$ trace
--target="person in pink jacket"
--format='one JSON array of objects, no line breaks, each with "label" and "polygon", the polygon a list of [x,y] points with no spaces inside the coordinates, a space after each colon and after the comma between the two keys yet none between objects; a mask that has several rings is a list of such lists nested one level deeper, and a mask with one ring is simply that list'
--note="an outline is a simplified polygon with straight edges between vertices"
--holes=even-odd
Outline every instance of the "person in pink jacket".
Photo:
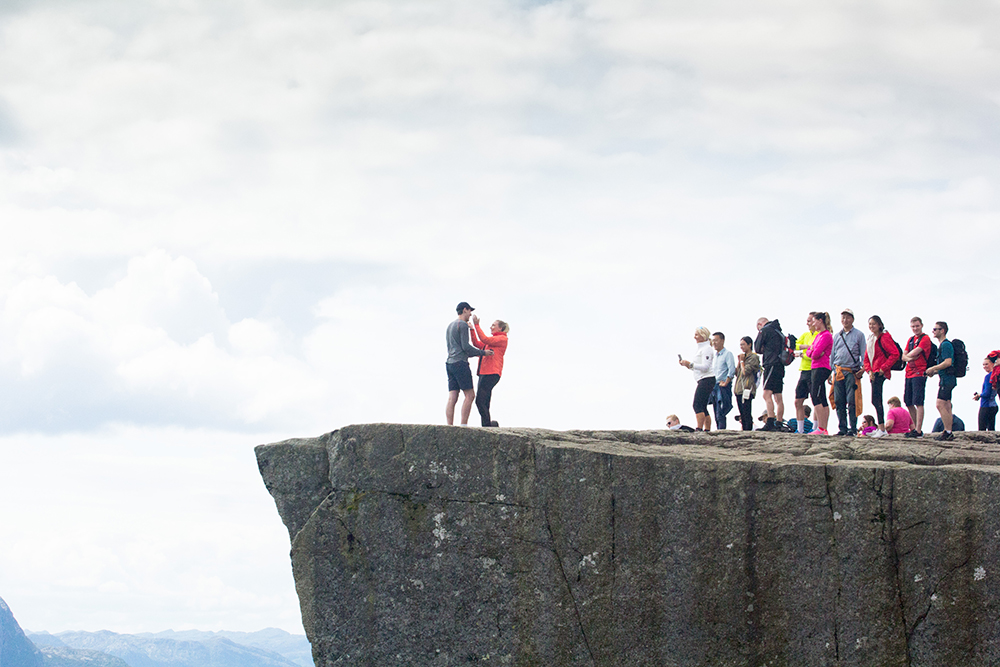
[{"label": "person in pink jacket", "polygon": [[817,312],[814,318],[816,325],[817,335],[806,353],[812,361],[811,396],[817,428],[811,433],[816,434],[828,435],[827,429],[830,413],[829,403],[827,397],[826,385],[832,371],[831,362],[831,356],[833,345],[833,337],[830,331],[830,316],[828,312]]}]

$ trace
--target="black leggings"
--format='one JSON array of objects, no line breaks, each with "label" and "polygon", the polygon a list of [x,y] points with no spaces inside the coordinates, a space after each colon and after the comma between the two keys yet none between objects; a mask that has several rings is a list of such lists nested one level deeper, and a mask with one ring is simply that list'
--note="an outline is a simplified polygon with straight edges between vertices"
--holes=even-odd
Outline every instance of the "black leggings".
[{"label": "black leggings", "polygon": [[883,389],[883,385],[886,379],[884,375],[880,374],[873,374],[871,377],[872,391],[872,404],[876,410],[877,420],[877,424],[884,424]]},{"label": "black leggings", "polygon": [[476,393],[476,406],[481,416],[482,426],[486,427],[491,425],[490,408],[491,398],[493,389],[500,380],[500,374],[490,374],[488,375],[480,375]]},{"label": "black leggings", "polygon": [[998,411],[998,406],[988,407],[981,406],[978,413],[979,421],[979,431],[995,431],[995,422]]},{"label": "black leggings", "polygon": [[736,401],[739,412],[741,425],[743,431],[753,431],[753,420],[751,406],[753,398],[749,398],[744,400],[741,392],[736,393]]},{"label": "black leggings", "polygon": [[811,398],[814,408],[820,406],[830,406],[827,398],[826,383],[831,374],[831,369],[825,368],[813,368],[811,372]]}]

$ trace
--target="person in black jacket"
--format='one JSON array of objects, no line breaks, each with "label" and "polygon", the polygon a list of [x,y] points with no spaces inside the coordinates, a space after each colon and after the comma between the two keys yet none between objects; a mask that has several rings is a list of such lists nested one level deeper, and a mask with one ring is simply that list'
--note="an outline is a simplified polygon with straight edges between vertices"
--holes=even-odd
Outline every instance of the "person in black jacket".
[{"label": "person in black jacket", "polygon": [[760,317],[757,322],[758,334],[754,344],[754,351],[761,356],[763,391],[763,396],[767,410],[767,421],[761,430],[768,431],[776,431],[783,420],[783,389],[784,367],[780,357],[781,353],[785,346],[784,337],[777,319],[772,321],[765,317]]}]

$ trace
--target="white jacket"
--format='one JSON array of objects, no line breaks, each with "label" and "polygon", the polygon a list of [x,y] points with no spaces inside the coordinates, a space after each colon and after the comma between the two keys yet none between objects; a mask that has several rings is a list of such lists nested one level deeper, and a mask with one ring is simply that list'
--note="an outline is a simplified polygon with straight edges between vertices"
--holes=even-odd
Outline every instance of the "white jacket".
[{"label": "white jacket", "polygon": [[699,343],[696,354],[692,362],[692,370],[694,374],[694,380],[697,382],[705,378],[714,377],[713,366],[715,355],[715,351],[711,346],[710,342],[707,341]]}]

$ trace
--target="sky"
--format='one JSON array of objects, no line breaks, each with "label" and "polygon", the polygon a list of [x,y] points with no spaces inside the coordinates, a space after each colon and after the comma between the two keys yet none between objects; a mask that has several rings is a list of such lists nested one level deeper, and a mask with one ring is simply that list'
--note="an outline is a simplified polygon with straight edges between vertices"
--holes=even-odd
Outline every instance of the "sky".
[{"label": "sky", "polygon": [[[956,389],[955,413],[974,425],[980,358],[1000,344],[995,257],[1000,239],[1000,6],[980,1],[674,2],[631,0],[338,1],[296,0],[8,0],[0,4],[0,499],[0,594],[30,630],[301,629],[288,558],[288,537],[256,471],[252,446],[368,422],[444,423],[444,331],[459,301],[469,301],[486,323],[503,318],[511,328],[502,381],[493,393],[493,417],[507,427],[656,429],[672,411],[692,424],[693,377],[675,359],[693,354],[696,327],[726,332],[732,347],[763,315],[800,334],[809,310],[879,314],[902,343],[912,315],[945,322],[970,348],[970,373]],[[885,396],[902,395],[901,378],[887,382]]]}]

